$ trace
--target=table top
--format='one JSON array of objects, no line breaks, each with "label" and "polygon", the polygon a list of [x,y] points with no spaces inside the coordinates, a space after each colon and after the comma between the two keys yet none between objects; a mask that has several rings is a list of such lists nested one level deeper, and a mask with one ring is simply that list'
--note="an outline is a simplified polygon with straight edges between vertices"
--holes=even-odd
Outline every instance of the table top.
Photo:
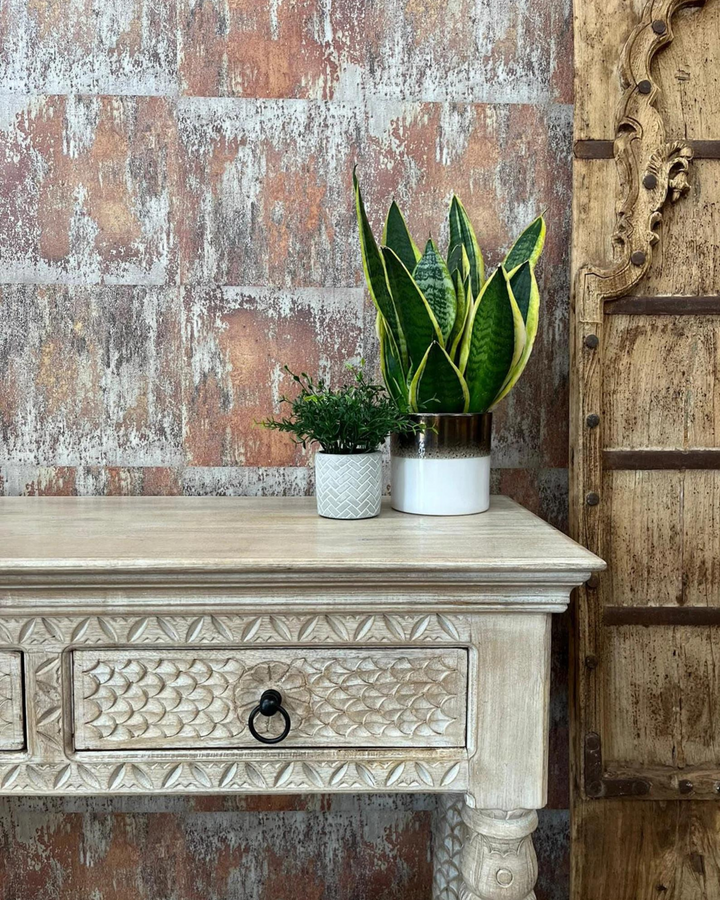
[{"label": "table top", "polygon": [[0,581],[17,576],[127,574],[140,577],[141,573],[271,575],[317,575],[355,577],[392,575],[427,580],[454,578],[484,581],[504,574],[533,577],[557,574],[581,583],[592,573],[605,567],[603,561],[507,497],[493,496],[487,513],[460,517],[422,517],[395,512],[386,501],[379,518],[354,521],[327,520],[317,516],[314,498],[190,498],[186,497],[0,498]]}]

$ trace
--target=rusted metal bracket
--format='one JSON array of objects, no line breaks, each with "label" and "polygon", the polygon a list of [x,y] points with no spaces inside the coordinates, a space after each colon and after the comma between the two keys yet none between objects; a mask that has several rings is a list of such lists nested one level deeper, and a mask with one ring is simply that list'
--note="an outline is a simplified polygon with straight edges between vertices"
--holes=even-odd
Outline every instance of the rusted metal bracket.
[{"label": "rusted metal bracket", "polygon": [[585,735],[584,748],[584,755],[585,793],[591,799],[646,796],[650,793],[651,785],[649,781],[643,778],[610,778],[605,774],[603,766],[601,740],[599,734],[591,732]]}]

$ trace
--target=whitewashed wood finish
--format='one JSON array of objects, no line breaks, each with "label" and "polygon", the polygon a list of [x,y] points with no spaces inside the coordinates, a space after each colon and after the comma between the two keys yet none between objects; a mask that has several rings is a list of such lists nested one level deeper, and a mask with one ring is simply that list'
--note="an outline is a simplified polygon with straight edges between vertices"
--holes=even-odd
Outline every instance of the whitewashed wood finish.
[{"label": "whitewashed wood finish", "polygon": [[[282,703],[293,723],[284,747],[362,746],[391,747],[464,747],[465,735],[467,651],[448,647],[445,651],[413,649],[402,652],[373,650],[213,651],[200,654],[194,651],[80,651],[73,654],[74,712],[74,741],[76,749],[167,749],[175,747],[257,747],[248,727],[248,717],[264,690],[281,686]],[[256,727],[260,734],[271,739],[283,731],[281,717],[257,716]]]},{"label": "whitewashed wood finish", "polygon": [[0,653],[0,751],[7,750],[20,750],[24,745],[24,727],[22,703],[21,653],[9,651]]},{"label": "whitewashed wood finish", "polygon": [[[331,791],[430,791],[463,797],[462,811],[451,798],[440,821],[435,900],[527,900],[534,882],[533,809],[545,804],[550,612],[566,608],[571,589],[605,564],[511,501],[495,497],[487,514],[459,519],[428,519],[389,512],[367,522],[328,522],[316,517],[312,500],[114,499],[0,500],[0,658],[17,659],[12,681],[25,696],[24,742],[0,753],[0,793],[22,795]],[[247,740],[243,718],[254,694],[275,686],[294,704],[296,733],[283,744],[265,747]],[[198,703],[196,661],[209,673],[203,703]],[[127,701],[122,712],[100,681]],[[139,727],[142,706],[156,717]],[[188,667],[174,679],[156,673]],[[376,721],[365,713],[379,703]],[[373,693],[362,694],[369,675]],[[409,667],[406,682],[396,667]]]}]

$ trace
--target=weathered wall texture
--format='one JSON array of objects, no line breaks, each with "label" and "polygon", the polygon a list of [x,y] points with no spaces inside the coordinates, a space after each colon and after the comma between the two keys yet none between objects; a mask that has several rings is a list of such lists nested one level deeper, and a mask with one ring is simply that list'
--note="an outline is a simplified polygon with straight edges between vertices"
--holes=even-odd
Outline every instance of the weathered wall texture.
[{"label": "weathered wall texture", "polygon": [[[362,283],[351,198],[351,167],[357,162],[374,225],[396,195],[417,238],[445,235],[441,223],[453,188],[464,199],[492,264],[527,220],[545,208],[551,229],[540,277],[544,307],[541,330],[527,374],[496,415],[494,485],[565,528],[567,447],[567,332],[572,63],[570,0],[14,0],[0,0],[0,483],[5,494],[306,493],[313,488],[308,456],[279,435],[254,428],[254,420],[272,410],[286,386],[281,364],[337,377],[345,360],[362,356],[375,361],[373,318]],[[322,898],[429,898],[429,799],[272,799],[242,800],[1,804],[3,897],[183,900],[196,897],[259,900]],[[538,900],[560,900],[567,891],[565,657],[560,639],[555,657],[551,802],[538,839],[542,866]]]}]

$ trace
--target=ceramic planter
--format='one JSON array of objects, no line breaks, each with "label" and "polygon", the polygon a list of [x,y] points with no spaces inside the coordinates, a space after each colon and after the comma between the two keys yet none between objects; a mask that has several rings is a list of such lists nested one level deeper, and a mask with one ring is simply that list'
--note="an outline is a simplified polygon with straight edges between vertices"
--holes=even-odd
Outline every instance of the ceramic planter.
[{"label": "ceramic planter", "polygon": [[358,454],[331,454],[320,451],[315,455],[315,473],[317,508],[320,516],[337,519],[363,519],[377,516],[380,510],[382,487],[382,469],[380,452]]},{"label": "ceramic planter", "polygon": [[491,413],[479,414],[464,414],[414,415],[413,418],[425,425],[424,433],[393,435],[391,441],[392,465],[392,505],[394,509],[408,513],[443,516],[475,514],[488,510],[490,489]]}]

